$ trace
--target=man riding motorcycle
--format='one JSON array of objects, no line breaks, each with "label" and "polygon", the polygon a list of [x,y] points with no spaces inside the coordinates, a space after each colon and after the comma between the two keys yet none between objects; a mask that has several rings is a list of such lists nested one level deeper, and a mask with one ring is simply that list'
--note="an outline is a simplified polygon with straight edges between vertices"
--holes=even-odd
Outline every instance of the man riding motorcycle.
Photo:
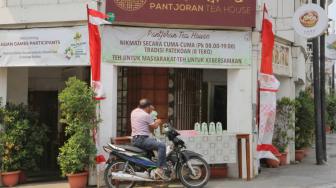
[{"label": "man riding motorcycle", "polygon": [[132,140],[132,144],[135,146],[147,151],[151,151],[156,150],[158,151],[158,159],[157,164],[158,168],[154,172],[162,179],[168,179],[165,174],[166,162],[166,146],[164,143],[157,140],[151,136],[153,130],[157,128],[162,124],[162,120],[158,119],[154,120],[150,114],[152,110],[152,106],[151,102],[147,99],[140,99],[138,107],[131,112]]}]

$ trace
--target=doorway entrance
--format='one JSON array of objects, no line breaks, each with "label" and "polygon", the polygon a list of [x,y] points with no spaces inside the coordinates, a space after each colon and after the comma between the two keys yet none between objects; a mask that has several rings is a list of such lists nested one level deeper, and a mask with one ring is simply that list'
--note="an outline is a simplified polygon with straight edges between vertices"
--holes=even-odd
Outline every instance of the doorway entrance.
[{"label": "doorway entrance", "polygon": [[36,178],[43,178],[44,180],[48,180],[55,179],[59,178],[59,170],[57,163],[58,149],[64,142],[64,132],[59,129],[58,122],[58,91],[30,91],[28,94],[28,103],[30,110],[39,113],[39,123],[46,125],[48,129],[47,136],[50,139],[44,145],[44,152],[42,157],[38,164],[40,171],[35,174],[31,174],[30,176],[37,181]]},{"label": "doorway entrance", "polygon": [[63,145],[66,140],[64,129],[66,125],[59,123],[60,115],[58,95],[65,87],[65,83],[69,77],[75,77],[88,83],[90,79],[90,71],[89,67],[35,67],[33,68],[29,68],[28,79],[28,103],[29,109],[39,114],[39,119],[40,123],[44,124],[48,129],[47,135],[49,139],[48,143],[44,143],[44,152],[38,164],[40,170],[34,173],[28,172],[28,181],[49,181],[61,179],[59,167],[57,161],[57,157],[59,152],[59,148]]}]

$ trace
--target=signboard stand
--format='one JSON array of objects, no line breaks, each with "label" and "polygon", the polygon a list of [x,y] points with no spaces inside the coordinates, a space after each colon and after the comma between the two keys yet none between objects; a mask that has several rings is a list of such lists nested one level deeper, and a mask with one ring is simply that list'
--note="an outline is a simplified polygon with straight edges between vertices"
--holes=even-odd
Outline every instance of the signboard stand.
[{"label": "signboard stand", "polygon": [[[322,117],[321,112],[322,114],[321,103],[321,95],[320,88],[321,90],[320,84],[321,84],[320,80],[320,76],[319,71],[320,73],[319,56],[319,42],[318,37],[316,37],[312,39],[313,43],[313,64],[314,90],[315,120],[315,134],[316,142],[315,140],[316,148],[316,161],[317,165],[322,165],[323,163],[323,144]],[[317,4],[317,0],[313,0],[313,3]]]},{"label": "signboard stand", "polygon": [[[313,61],[314,93],[315,117],[316,157],[316,161],[318,165],[322,165],[326,160],[326,148],[325,125],[325,46],[325,38],[324,33],[328,26],[328,18],[324,9],[325,7],[325,0],[321,0],[320,3],[321,6],[317,5],[317,0],[313,0],[312,3],[306,4],[300,7],[295,13],[293,17],[293,26],[296,32],[305,38],[312,39],[313,47]],[[320,35],[320,45],[318,38]],[[319,50],[319,45],[320,47],[320,53]]]},{"label": "signboard stand", "polygon": [[[321,96],[321,112],[322,110],[321,117],[321,125],[322,133],[323,153],[323,160],[326,161],[327,161],[326,141],[326,133],[325,116],[326,108],[325,101],[326,103],[325,85],[325,33],[323,33],[320,37],[320,72]],[[325,8],[325,0],[320,0],[320,5],[324,10]]]}]

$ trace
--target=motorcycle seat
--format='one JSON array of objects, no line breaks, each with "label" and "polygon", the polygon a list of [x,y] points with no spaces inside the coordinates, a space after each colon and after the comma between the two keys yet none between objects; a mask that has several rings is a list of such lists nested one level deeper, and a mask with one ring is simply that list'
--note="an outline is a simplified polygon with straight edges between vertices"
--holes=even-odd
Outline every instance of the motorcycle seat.
[{"label": "motorcycle seat", "polygon": [[124,149],[128,151],[130,151],[136,153],[146,153],[147,151],[131,145],[114,145],[116,146]]}]

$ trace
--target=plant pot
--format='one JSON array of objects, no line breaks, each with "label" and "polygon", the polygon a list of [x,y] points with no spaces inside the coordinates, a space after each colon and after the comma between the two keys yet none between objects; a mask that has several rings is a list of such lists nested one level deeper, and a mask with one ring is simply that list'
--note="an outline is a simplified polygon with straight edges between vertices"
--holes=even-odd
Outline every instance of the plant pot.
[{"label": "plant pot", "polygon": [[12,187],[18,184],[19,181],[20,171],[15,171],[11,172],[2,172],[1,175],[2,182],[3,186],[10,187]]},{"label": "plant pot", "polygon": [[214,166],[210,168],[211,178],[226,178],[228,175],[228,167],[226,166]]},{"label": "plant pot", "polygon": [[296,150],[295,153],[295,160],[301,162],[303,159],[305,155],[305,151],[302,149],[300,150]]},{"label": "plant pot", "polygon": [[[266,163],[268,168],[278,168],[280,164],[280,161],[278,160],[270,159],[266,159]],[[280,158],[278,157],[282,155],[280,155],[278,156],[276,155],[277,158]]]},{"label": "plant pot", "polygon": [[88,172],[82,172],[84,173],[72,174],[68,174],[67,176],[68,178],[68,182],[70,186],[70,188],[86,188],[88,180]]},{"label": "plant pot", "polygon": [[331,133],[331,128],[329,126],[325,128],[325,132],[329,134]]},{"label": "plant pot", "polygon": [[280,164],[281,166],[286,165],[287,165],[287,152],[285,153],[281,153],[281,154],[278,158],[280,162]]}]

